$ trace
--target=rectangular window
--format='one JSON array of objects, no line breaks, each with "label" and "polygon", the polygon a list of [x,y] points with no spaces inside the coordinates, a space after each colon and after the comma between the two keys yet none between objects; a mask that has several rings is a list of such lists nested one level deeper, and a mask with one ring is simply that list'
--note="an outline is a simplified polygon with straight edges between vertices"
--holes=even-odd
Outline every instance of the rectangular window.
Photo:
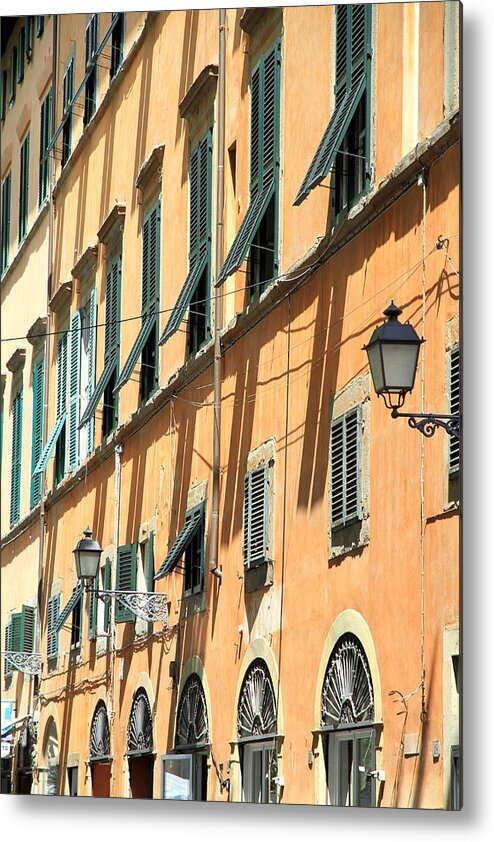
[{"label": "rectangular window", "polygon": [[[451,351],[450,355],[449,378],[449,411],[451,415],[460,415],[460,356],[459,347],[455,346]],[[450,435],[449,440],[449,471],[450,475],[458,474],[460,469],[460,440]]]},{"label": "rectangular window", "polygon": [[44,31],[44,16],[42,15],[40,16],[36,16],[36,35],[39,39],[41,37]]},{"label": "rectangular window", "polygon": [[10,87],[9,104],[12,105],[15,100],[16,95],[17,75],[17,64],[18,60],[17,55],[17,46],[13,46],[11,53],[10,68]]},{"label": "rectangular window", "polygon": [[43,447],[43,413],[44,391],[44,361],[42,360],[33,367],[33,411],[32,434],[32,452],[31,469],[32,473],[30,497],[30,504],[33,508],[41,500],[41,473],[34,474],[35,468],[40,458]]},{"label": "rectangular window", "polygon": [[4,273],[8,267],[9,263],[10,228],[11,189],[11,172],[9,172],[2,183],[2,211],[1,234],[1,272]]},{"label": "rectangular window", "polygon": [[256,803],[277,803],[277,796],[275,779],[277,775],[277,757],[276,748],[273,742],[248,743],[243,746],[242,776],[242,801]]},{"label": "rectangular window", "polygon": [[[118,547],[117,552],[116,591],[136,591],[137,560],[137,544],[129,544]],[[117,599],[115,606],[115,623],[128,622],[135,622],[135,615],[128,608],[122,607]]]},{"label": "rectangular window", "polygon": [[66,425],[67,403],[67,333],[63,333],[58,342],[57,355],[57,396],[56,401],[57,421],[63,418],[63,422],[60,427],[56,441],[55,456],[54,483],[56,485],[64,478],[66,469]]},{"label": "rectangular window", "polygon": [[29,63],[31,61],[33,49],[34,16],[26,16],[25,33],[25,47],[26,57]]},{"label": "rectangular window", "polygon": [[[184,554],[187,553],[198,532],[202,532],[202,547],[204,547],[205,509],[205,504],[202,503],[187,512],[184,525],[171,547],[165,559],[154,577],[154,580],[162,578],[175,570]],[[203,573],[199,576],[198,553],[191,552],[189,559],[189,572],[187,582],[192,589],[192,581],[198,586],[200,580],[203,584]],[[201,583],[201,588],[197,587],[199,591],[204,586]]]},{"label": "rectangular window", "polygon": [[336,40],[334,106],[332,115],[293,204],[299,205],[309,194],[329,173],[334,173],[334,208],[335,216],[350,209],[364,189],[368,189],[370,182],[370,169],[369,165],[370,149],[369,129],[370,111],[370,80],[372,4],[343,4],[333,8],[336,21]]},{"label": "rectangular window", "polygon": [[355,520],[361,519],[361,429],[362,425],[361,414],[361,407],[356,407],[334,421],[331,426],[331,520],[333,528],[344,525]]},{"label": "rectangular window", "polygon": [[171,800],[193,800],[192,767],[193,758],[192,755],[169,755],[161,757],[161,795],[162,799]]},{"label": "rectangular window", "polygon": [[11,491],[10,508],[10,525],[12,526],[19,520],[20,514],[21,478],[22,435],[22,416],[23,390],[21,386],[14,399],[12,409],[13,428],[12,439]]},{"label": "rectangular window", "polygon": [[62,151],[61,165],[64,167],[70,156],[71,152],[72,130],[72,111],[69,107],[74,93],[74,58],[70,57],[63,78],[63,110]]},{"label": "rectangular window", "polygon": [[85,86],[84,111],[84,127],[88,124],[95,113],[96,107],[97,71],[97,66],[94,60],[98,45],[98,14],[92,14],[89,19],[86,29],[85,46],[86,51],[85,56],[86,73],[90,70]]},{"label": "rectangular window", "polygon": [[29,185],[29,152],[30,134],[28,132],[21,146],[20,155],[20,177],[19,210],[19,223],[18,242],[20,244],[27,234],[28,222],[28,213],[29,207],[28,203]]},{"label": "rectangular window", "polygon": [[47,658],[50,662],[58,656],[58,631],[56,627],[57,622],[60,615],[60,594],[56,594],[50,598],[48,602],[47,619]]},{"label": "rectangular window", "polygon": [[74,797],[78,796],[78,766],[67,767],[68,786],[69,790],[69,796]]},{"label": "rectangular window", "polygon": [[244,480],[244,510],[243,553],[244,567],[249,568],[254,567],[268,560],[270,543],[269,524],[270,517],[269,508],[269,487],[270,479],[269,465],[266,464],[247,473]]},{"label": "rectangular window", "polygon": [[25,31],[24,27],[21,27],[18,37],[17,67],[17,81],[20,85],[24,78],[25,42]]},{"label": "rectangular window", "polygon": [[278,252],[278,207],[280,152],[280,99],[281,45],[279,41],[259,60],[251,75],[250,160],[250,204],[245,216],[218,277],[218,283],[222,283],[228,276],[239,269],[248,253],[249,261],[247,269],[247,297],[250,302],[259,297],[269,283],[277,274],[279,265]]},{"label": "rectangular window", "polygon": [[92,451],[94,443],[94,418],[90,418],[87,424],[82,426],[79,419],[83,417],[91,397],[94,385],[96,324],[97,320],[96,291],[93,287],[90,294],[88,303],[71,315],[70,347],[69,402],[68,459],[68,471],[74,470]]},{"label": "rectangular window", "polygon": [[51,89],[46,96],[41,106],[40,129],[39,184],[39,191],[38,202],[40,208],[48,197],[49,177],[49,157],[47,151],[51,133]]},{"label": "rectangular window", "polygon": [[122,63],[123,57],[124,33],[124,14],[121,12],[112,12],[112,22],[115,21],[115,23],[112,31],[111,48],[110,75],[110,79],[113,79]]},{"label": "rectangular window", "polygon": [[461,810],[462,806],[461,783],[461,750],[459,744],[451,747],[451,785],[450,789],[451,793],[450,797],[451,805],[451,810]]},{"label": "rectangular window", "polygon": [[[21,653],[33,653],[35,644],[35,628],[36,614],[34,606],[23,605],[21,611],[12,613],[10,621],[5,630],[5,641],[6,651]],[[5,676],[10,675],[16,668],[10,659],[6,659],[5,670]]]},{"label": "rectangular window", "polygon": [[88,638],[92,640],[96,639],[98,635],[107,633],[109,629],[109,614],[110,600],[105,601],[97,596],[97,592],[101,590],[111,590],[111,562],[108,557],[104,564],[100,566],[98,577],[94,584],[94,589],[89,593],[88,608]]},{"label": "rectangular window", "polygon": [[4,121],[6,116],[7,100],[7,70],[2,71],[1,90],[1,118],[2,122]]},{"label": "rectangular window", "polygon": [[186,513],[185,522],[186,527],[190,523],[195,521],[198,513],[201,518],[203,526],[194,533],[185,551],[185,594],[189,595],[203,591],[204,585],[204,504],[190,510]]},{"label": "rectangular window", "polygon": [[[72,610],[71,643],[71,649],[79,649],[80,647],[82,635],[82,597],[81,597],[75,601]],[[80,593],[80,590],[77,586],[73,591],[73,597]]]},{"label": "rectangular window", "polygon": [[370,807],[375,806],[375,779],[370,773],[376,769],[375,742],[374,729],[355,729],[351,731],[337,731],[328,735],[327,740],[327,782],[329,801],[330,805]]}]

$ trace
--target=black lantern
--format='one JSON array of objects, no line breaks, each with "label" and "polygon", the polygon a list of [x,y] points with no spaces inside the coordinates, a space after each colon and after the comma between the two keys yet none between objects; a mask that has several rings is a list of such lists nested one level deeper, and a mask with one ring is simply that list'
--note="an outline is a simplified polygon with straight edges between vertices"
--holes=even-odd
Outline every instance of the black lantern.
[{"label": "black lantern", "polygon": [[389,409],[396,410],[403,406],[405,395],[412,390],[414,385],[420,345],[425,341],[420,339],[412,325],[408,323],[404,324],[399,321],[398,317],[403,311],[392,302],[384,312],[388,319],[384,324],[376,327],[369,342],[364,348],[367,353],[372,377],[376,393],[383,396],[386,405]]},{"label": "black lantern", "polygon": [[74,551],[77,575],[79,579],[94,581],[98,574],[99,563],[102,549],[97,541],[91,538],[92,534],[92,530],[88,527],[84,532],[85,538],[79,541]]}]

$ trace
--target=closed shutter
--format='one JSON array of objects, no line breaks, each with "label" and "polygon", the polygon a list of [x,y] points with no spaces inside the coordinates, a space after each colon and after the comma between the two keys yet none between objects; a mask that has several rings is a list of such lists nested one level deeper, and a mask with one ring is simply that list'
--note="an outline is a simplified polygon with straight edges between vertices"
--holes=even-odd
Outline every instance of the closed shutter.
[{"label": "closed shutter", "polygon": [[[111,590],[111,562],[109,558],[107,558],[104,568],[104,590]],[[103,629],[106,633],[109,630],[110,612],[111,599],[106,599],[104,607],[104,612]]]},{"label": "closed shutter", "polygon": [[49,659],[56,658],[58,654],[58,631],[56,631],[56,626],[60,613],[60,594],[56,594],[49,599],[48,604],[47,633],[47,658]]},{"label": "closed shutter", "polygon": [[19,32],[18,39],[17,66],[17,78],[18,84],[22,82],[24,78],[25,40],[25,30],[23,26]]},{"label": "closed shutter", "polygon": [[10,171],[4,180],[2,187],[2,207],[1,244],[2,248],[1,263],[1,270],[2,274],[7,268],[9,264],[10,225],[11,186],[11,173]]},{"label": "closed shutter", "polygon": [[35,629],[35,608],[24,604],[22,608],[21,633],[21,651],[27,653],[34,653]]},{"label": "closed shutter", "polygon": [[[119,546],[117,552],[116,591],[136,591],[136,570],[137,548],[136,544]],[[126,622],[135,620],[135,616],[128,608],[123,608],[116,599],[115,614],[115,622]]]},{"label": "closed shutter", "polygon": [[[459,348],[455,347],[451,352],[450,357],[449,385],[450,399],[450,414],[460,416],[460,357]],[[449,473],[454,474],[458,472],[460,468],[460,440],[450,435],[449,440]]]},{"label": "closed shutter", "polygon": [[92,14],[90,19],[86,28],[85,47],[86,45],[86,69],[96,52],[97,48],[97,26],[98,18],[96,14]]},{"label": "closed shutter", "polygon": [[48,196],[49,158],[47,150],[50,141],[51,127],[51,90],[45,98],[41,107],[40,130],[40,153],[39,176],[39,195],[38,199],[40,208]]},{"label": "closed shutter", "polygon": [[340,526],[362,517],[361,508],[361,427],[362,421],[361,408],[360,406],[333,422],[331,429],[331,520],[333,528]]},{"label": "closed shutter", "polygon": [[66,411],[67,399],[67,333],[64,333],[59,340],[57,350],[57,381],[56,404],[56,416],[58,420]]},{"label": "closed shutter", "polygon": [[147,584],[147,589],[150,593],[154,591],[154,568],[155,564],[154,555],[155,533],[154,531],[151,531],[149,535],[148,547],[147,549],[148,553]]},{"label": "closed shutter", "polygon": [[20,517],[21,468],[22,446],[22,414],[23,392],[22,387],[14,399],[13,406],[13,425],[12,448],[11,485],[10,514],[10,525],[13,525]]},{"label": "closed shutter", "polygon": [[92,640],[96,638],[97,634],[98,606],[99,598],[98,600],[97,593],[99,590],[99,583],[98,578],[96,578],[90,591],[89,590],[88,609],[88,639]]},{"label": "closed shutter", "polygon": [[41,37],[44,31],[44,16],[42,15],[40,16],[36,16],[36,35],[39,39]]},{"label": "closed shutter", "polygon": [[143,236],[143,278],[142,301],[142,313],[156,313],[158,309],[159,293],[160,247],[160,203],[158,202],[149,214],[144,225]]},{"label": "closed shutter", "polygon": [[243,548],[244,566],[253,567],[268,559],[269,551],[269,466],[265,465],[246,474],[244,482],[244,539]]},{"label": "closed shutter", "polygon": [[68,447],[68,468],[70,472],[77,467],[79,460],[79,435],[78,431],[79,421],[80,391],[80,360],[81,338],[81,316],[79,310],[72,314],[70,321],[70,369],[69,392],[69,414]]},{"label": "closed shutter", "polygon": [[22,642],[22,612],[17,612],[12,614],[11,619],[10,642],[10,651],[20,653],[22,650],[21,646]]},{"label": "closed shutter", "polygon": [[19,243],[23,240],[27,233],[28,215],[29,172],[29,154],[30,136],[28,132],[21,146],[20,167],[19,221],[19,226],[18,239]]},{"label": "closed shutter", "polygon": [[251,117],[250,134],[250,188],[251,198],[257,194],[261,180],[261,169],[262,153],[261,146],[262,142],[261,135],[262,131],[261,120],[261,65],[258,65],[252,73],[251,82],[251,104],[250,113]]},{"label": "closed shutter", "polygon": [[33,369],[33,414],[32,437],[32,472],[30,502],[31,507],[36,506],[41,497],[41,475],[38,473],[34,474],[35,468],[40,458],[42,452],[43,428],[43,409],[44,387],[44,362],[40,361]]},{"label": "closed shutter", "polygon": [[10,89],[9,104],[12,104],[14,102],[16,94],[17,76],[17,46],[14,46],[11,51],[10,72]]},{"label": "closed shutter", "polygon": [[[5,634],[4,638],[5,644],[5,652],[12,651],[11,646],[11,621],[5,626]],[[5,678],[12,675],[12,662],[10,658],[4,657],[4,674]]]},{"label": "closed shutter", "polygon": [[[89,331],[87,351],[88,355],[88,389],[87,393],[89,402],[95,389],[96,353],[97,329],[97,295],[96,288],[93,288],[90,293],[89,312],[89,324],[88,328]],[[91,454],[94,448],[94,431],[95,427],[93,415],[89,421],[87,431],[87,454]]]}]

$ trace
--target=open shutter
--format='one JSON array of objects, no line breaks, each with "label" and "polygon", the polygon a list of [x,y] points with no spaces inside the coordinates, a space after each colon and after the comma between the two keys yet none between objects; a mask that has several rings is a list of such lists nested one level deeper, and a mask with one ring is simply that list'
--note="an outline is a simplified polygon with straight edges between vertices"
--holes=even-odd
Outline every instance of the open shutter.
[{"label": "open shutter", "polygon": [[[136,587],[136,570],[137,548],[137,544],[129,544],[118,547],[117,554],[117,566],[116,591],[135,591]],[[123,608],[116,599],[115,610],[115,622],[122,622],[135,621],[135,616],[128,608]]]},{"label": "open shutter", "polygon": [[7,269],[9,262],[10,228],[10,215],[11,193],[11,173],[10,171],[4,180],[2,187],[2,211],[1,234],[1,246],[2,250],[1,259],[1,270],[2,274]]},{"label": "open shutter", "polygon": [[81,600],[83,591],[81,584],[79,582],[74,589],[70,598],[56,620],[54,625],[54,629],[57,633],[61,629],[74,609],[77,603]]},{"label": "open shutter", "polygon": [[17,64],[17,78],[18,84],[22,82],[24,78],[25,42],[25,30],[23,26],[19,32],[18,39]]},{"label": "open shutter", "polygon": [[199,529],[204,527],[204,507],[198,507],[191,515],[190,517],[186,517],[185,523],[182,529],[172,545],[165,559],[154,577],[155,580],[162,578],[170,573],[177,567],[178,563],[187,549]]},{"label": "open shutter", "polygon": [[[90,400],[95,388],[96,354],[97,326],[97,295],[96,288],[93,288],[90,293],[89,312],[89,318],[88,357],[88,403]],[[94,431],[95,427],[93,414],[89,421],[87,431],[87,450],[88,454],[92,453],[94,446]]]},{"label": "open shutter", "polygon": [[280,47],[278,43],[264,58],[264,64],[262,102],[262,182],[263,186],[267,184],[269,180],[273,178],[274,170],[277,161],[279,144],[277,136],[278,132],[279,77],[278,68],[278,63]]},{"label": "open shutter", "polygon": [[129,379],[132,374],[146,342],[150,335],[155,323],[155,318],[151,315],[147,314],[143,316],[141,328],[118,379],[114,389],[114,393],[118,392]]},{"label": "open shutter", "polygon": [[34,653],[35,628],[35,608],[24,604],[22,607],[21,632],[21,651],[27,653]]},{"label": "open shutter", "polygon": [[[111,562],[109,558],[107,558],[105,563],[104,570],[104,590],[111,590]],[[110,615],[110,611],[111,599],[106,599],[104,606],[104,618],[103,623],[104,631],[108,633],[109,627]]]},{"label": "open shutter", "polygon": [[251,199],[257,194],[262,180],[261,176],[262,168],[262,147],[261,102],[261,70],[262,64],[260,63],[255,69],[252,74],[251,81],[251,106],[250,113],[251,117],[250,134],[250,187]]},{"label": "open shutter", "polygon": [[[451,350],[450,359],[449,384],[450,400],[450,414],[460,416],[460,359],[459,346]],[[460,440],[450,435],[449,440],[449,473],[453,474],[459,471],[460,465]]]},{"label": "open shutter", "polygon": [[69,405],[68,458],[68,469],[70,471],[77,467],[79,460],[79,436],[78,432],[79,420],[80,392],[80,360],[81,338],[81,316],[79,310],[72,314],[70,322],[70,360]]},{"label": "open shutter", "polygon": [[59,338],[57,353],[57,383],[56,406],[56,416],[58,420],[66,411],[67,397],[67,332]]},{"label": "open shutter", "polygon": [[40,132],[40,154],[39,177],[39,206],[41,206],[47,197],[48,193],[49,157],[47,153],[47,149],[50,139],[51,128],[50,124],[51,120],[51,101],[52,93],[50,91],[45,98],[41,107]]}]

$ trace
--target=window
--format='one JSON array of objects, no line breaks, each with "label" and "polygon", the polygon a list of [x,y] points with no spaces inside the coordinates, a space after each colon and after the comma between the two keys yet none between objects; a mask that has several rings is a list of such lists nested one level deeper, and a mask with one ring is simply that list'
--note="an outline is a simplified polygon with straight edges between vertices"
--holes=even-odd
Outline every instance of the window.
[{"label": "window", "polygon": [[49,178],[49,166],[48,145],[50,141],[51,129],[51,89],[46,96],[41,106],[40,131],[40,152],[39,175],[39,187],[38,204],[40,208],[47,198],[48,194]]},{"label": "window", "polygon": [[121,12],[112,12],[112,22],[114,25],[112,30],[111,51],[110,74],[110,79],[113,79],[117,71],[122,63],[123,57],[124,29],[124,14]]},{"label": "window", "polygon": [[41,500],[41,473],[34,474],[35,468],[41,456],[43,443],[43,415],[44,393],[44,361],[42,360],[34,365],[33,372],[33,410],[32,433],[32,451],[31,468],[32,474],[30,496],[30,504],[33,508]]},{"label": "window", "polygon": [[78,796],[78,766],[67,767],[68,786],[69,790],[69,796]]},{"label": "window", "polygon": [[8,267],[9,263],[10,226],[11,189],[11,172],[9,171],[2,184],[2,211],[1,234],[1,272],[4,273]]},{"label": "window", "polygon": [[20,244],[27,234],[28,220],[28,199],[29,177],[29,152],[30,134],[28,132],[21,146],[20,155],[20,182],[19,205],[19,223],[18,242]]},{"label": "window", "polygon": [[36,16],[36,35],[39,39],[41,37],[44,31],[44,16]]},{"label": "window", "polygon": [[[118,547],[117,552],[116,591],[136,591],[137,559],[137,544],[129,544]],[[118,599],[115,604],[115,623],[128,622],[135,622],[135,616],[131,610],[120,605]]]},{"label": "window", "polygon": [[128,381],[141,355],[140,390],[140,399],[143,403],[158,385],[157,333],[159,316],[160,282],[160,200],[145,214],[142,230],[142,294],[141,305],[142,321],[141,328],[115,386],[115,393]]},{"label": "window", "polygon": [[276,742],[277,720],[277,707],[272,680],[267,665],[261,658],[257,658],[251,664],[244,679],[239,697],[237,727],[238,737],[241,749],[242,800],[247,802],[262,803],[277,803],[276,779],[278,774],[278,756]]},{"label": "window", "polygon": [[85,52],[86,74],[89,70],[85,86],[84,109],[84,127],[89,123],[96,110],[97,67],[96,63],[94,60],[98,45],[98,14],[92,14],[89,19],[86,29],[85,44]]},{"label": "window", "polygon": [[16,95],[17,75],[17,64],[18,60],[17,55],[17,46],[14,46],[11,51],[10,72],[10,89],[9,104],[12,105],[15,100]]},{"label": "window", "polygon": [[82,635],[82,593],[80,587],[76,586],[73,591],[73,598],[77,597],[74,601],[72,609],[71,643],[71,649],[79,649],[80,647]]},{"label": "window", "polygon": [[[94,412],[103,395],[103,411],[102,434],[105,439],[117,426],[118,416],[118,394],[114,392],[119,371],[120,323],[121,259],[121,254],[110,262],[106,277],[105,331],[104,338],[104,364],[102,373],[87,402],[79,423],[80,428],[89,423],[94,424]],[[92,323],[96,324],[96,312]]]},{"label": "window", "polygon": [[160,340],[161,345],[178,330],[188,307],[189,311],[187,337],[187,348],[190,355],[195,354],[210,335],[210,283],[211,261],[211,207],[212,185],[212,133],[210,129],[190,156],[189,165],[189,271],[170,318]]},{"label": "window", "polygon": [[345,634],[337,642],[330,657],[323,684],[321,703],[321,726],[324,737],[328,795],[329,804],[341,806],[375,806],[375,777],[371,774],[376,768],[375,730],[373,726],[374,714],[373,688],[368,661],[359,640],[353,634]]},{"label": "window", "polygon": [[[33,653],[35,640],[35,623],[36,613],[34,607],[27,605],[23,605],[22,610],[11,614],[10,621],[5,630],[5,639],[6,651],[21,653]],[[6,659],[5,670],[5,675],[10,674],[17,669],[10,659]]]},{"label": "window", "polygon": [[34,16],[26,16],[25,33],[25,47],[26,57],[29,63],[31,61],[33,49],[33,42],[34,20]]},{"label": "window", "polygon": [[459,744],[451,747],[451,779],[450,796],[451,810],[461,810],[462,805],[461,786],[461,750]]},{"label": "window", "polygon": [[334,106],[332,115],[293,204],[299,205],[309,194],[330,172],[334,174],[334,209],[336,217],[342,212],[349,209],[369,183],[370,177],[369,159],[370,151],[369,133],[370,99],[371,23],[372,4],[343,4],[334,8],[336,27],[336,41]]},{"label": "window", "polygon": [[[449,414],[460,416],[460,356],[458,344],[450,351],[449,380]],[[449,475],[459,475],[460,465],[460,440],[450,435],[448,444],[449,446]]]},{"label": "window", "polygon": [[97,320],[96,291],[93,287],[90,293],[89,301],[71,316],[70,345],[70,366],[69,395],[70,407],[69,411],[68,448],[68,470],[72,471],[91,453],[94,445],[94,419],[90,418],[87,425],[81,426],[78,419],[84,414],[94,387],[96,325]]},{"label": "window", "polygon": [[269,465],[265,464],[247,473],[244,480],[244,516],[243,551],[244,567],[249,568],[254,567],[268,560],[270,543],[269,526],[270,495],[269,491],[270,479]]},{"label": "window", "polygon": [[177,567],[180,560],[185,555],[183,570],[185,574],[185,594],[190,595],[202,591],[204,586],[204,538],[205,516],[205,504],[201,503],[190,510],[186,513],[184,525],[169,551],[167,556],[154,577],[155,581],[173,572]]},{"label": "window", "polygon": [[67,414],[67,332],[59,338],[57,352],[57,388],[55,424],[47,440],[44,448],[33,472],[33,476],[45,470],[54,448],[56,447],[55,464],[55,485],[61,480],[65,473],[65,425]]},{"label": "window", "polygon": [[281,45],[279,40],[261,59],[253,71],[251,79],[250,186],[250,204],[218,277],[218,283],[222,283],[229,275],[238,270],[249,252],[247,275],[249,301],[259,297],[268,284],[277,274],[279,263],[277,249],[279,167],[280,83]]},{"label": "window", "polygon": [[17,81],[20,85],[24,78],[24,71],[25,35],[25,31],[24,27],[21,27],[18,37],[17,67]]},{"label": "window", "polygon": [[98,579],[95,581],[93,590],[90,590],[88,604],[88,638],[93,641],[101,633],[106,634],[109,629],[109,621],[110,601],[104,601],[98,597],[96,592],[99,590],[111,590],[111,562],[108,557],[104,564],[99,569]]},{"label": "window", "polygon": [[12,434],[12,454],[11,477],[10,521],[11,527],[19,520],[20,514],[21,472],[22,444],[22,418],[23,390],[21,386],[13,401],[12,410],[12,421],[13,425]]},{"label": "window", "polygon": [[48,602],[47,617],[47,658],[49,662],[57,658],[58,652],[58,631],[56,627],[60,614],[60,594],[51,596]]},{"label": "window", "polygon": [[70,57],[63,78],[63,110],[62,151],[61,164],[63,168],[71,155],[72,128],[72,111],[69,107],[71,103],[74,93],[74,58]]},{"label": "window", "polygon": [[2,71],[1,94],[1,120],[4,121],[6,116],[7,100],[7,70]]},{"label": "window", "polygon": [[360,489],[361,485],[361,430],[362,424],[361,407],[356,407],[334,421],[331,426],[331,523],[333,529],[362,518]]}]

